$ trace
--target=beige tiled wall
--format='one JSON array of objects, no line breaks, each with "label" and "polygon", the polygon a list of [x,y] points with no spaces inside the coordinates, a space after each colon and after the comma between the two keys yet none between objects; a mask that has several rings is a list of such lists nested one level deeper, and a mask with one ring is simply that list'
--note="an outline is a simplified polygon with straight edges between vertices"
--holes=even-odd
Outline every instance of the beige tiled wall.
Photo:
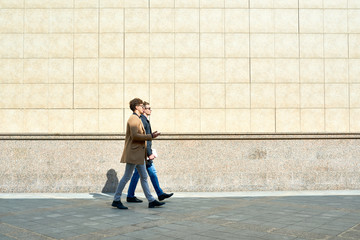
[{"label": "beige tiled wall", "polygon": [[151,119],[153,128],[163,132],[186,133],[244,133],[351,132],[360,132],[360,1],[356,0],[0,0],[0,133],[123,133],[129,114],[128,101],[136,96],[151,102],[154,111]]}]

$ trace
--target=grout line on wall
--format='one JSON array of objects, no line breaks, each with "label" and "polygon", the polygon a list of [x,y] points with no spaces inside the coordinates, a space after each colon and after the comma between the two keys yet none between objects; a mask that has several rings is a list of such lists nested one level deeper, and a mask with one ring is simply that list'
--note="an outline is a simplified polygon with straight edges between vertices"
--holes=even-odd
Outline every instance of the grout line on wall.
[{"label": "grout line on wall", "polygon": [[[175,0],[173,0],[173,40],[174,38],[173,44],[174,48],[173,55],[173,87],[174,85],[173,92],[174,105],[173,109],[177,108],[176,107],[176,86],[175,73],[175,69],[176,49],[176,32],[175,27],[176,15],[175,4]],[[174,129],[177,129],[176,122],[174,118],[173,123]],[[175,113],[176,112],[172,113],[175,114]]]},{"label": "grout line on wall", "polygon": [[[253,57],[253,59],[274,59],[274,57]],[[204,59],[223,59],[223,57],[201,57]],[[227,57],[230,59],[248,59],[248,57]],[[176,58],[191,59],[198,59],[198,57],[192,57],[188,56],[190,57],[178,57]],[[298,59],[298,57],[280,57],[282,58],[277,58],[280,59]],[[317,57],[305,57],[302,59],[320,59]],[[126,57],[129,59],[136,59],[143,58],[145,57]],[[77,59],[89,59],[89,57],[77,57]],[[344,59],[344,57],[332,57],[332,59]],[[155,58],[162,59],[167,59],[170,57],[157,57]],[[115,59],[118,57],[104,57],[107,59]],[[47,58],[40,57],[35,58],[38,59],[45,59]],[[8,59],[19,59],[17,58],[5,58]],[[69,59],[67,58],[56,58],[59,59]],[[24,58],[27,59],[33,59],[31,58]],[[314,35],[316,34],[311,34]]]},{"label": "grout line on wall", "polygon": [[[173,32],[172,30],[173,36],[173,59],[172,57],[173,65],[173,109],[175,109],[176,105],[176,90],[175,73],[175,48],[176,50],[175,43],[176,43],[175,38],[176,40],[175,31],[175,20],[176,22],[175,13],[176,15],[175,6],[175,0],[173,0],[173,9],[172,7],[173,12],[172,16],[173,22]],[[176,123],[174,118],[172,118],[173,124],[174,129],[176,129]]]},{"label": "grout line on wall", "polygon": [[225,25],[226,21],[226,15],[225,2],[224,0],[223,11],[223,58],[222,63],[223,63],[224,81],[224,88],[225,86],[224,93],[225,91],[224,100],[225,118],[225,125],[224,129],[226,133],[227,131],[227,73],[226,68],[227,64],[226,51],[226,40],[225,42],[226,34],[226,29]]},{"label": "grout line on wall", "polygon": [[[322,109],[324,108],[314,107],[305,107],[302,109]],[[55,108],[58,110],[71,110],[71,108],[67,108],[66,107],[62,108]],[[252,109],[272,109],[274,108],[256,107]],[[4,108],[4,109],[11,110],[16,110],[19,108],[9,107],[8,108]],[[27,108],[25,109],[44,109],[40,107],[31,107]],[[238,108],[228,108],[231,109],[241,109],[245,110],[249,108],[244,107],[240,107]],[[195,110],[199,108],[193,107],[189,108],[175,108],[178,109],[193,109]],[[277,109],[294,109],[291,107],[280,107]],[[335,107],[332,109],[349,109],[346,107]],[[81,108],[76,108],[80,110],[92,109],[94,108],[88,108],[85,107]],[[211,108],[203,108],[206,109],[224,109],[219,107],[217,108],[213,107]],[[115,110],[119,108],[114,107],[110,108],[111,107],[105,109],[111,109]],[[162,109],[174,109],[172,108],[166,107],[168,108],[159,108]]]},{"label": "grout line on wall", "polygon": [[[75,7],[67,7],[55,8],[53,9],[57,9],[70,10],[75,8],[78,9],[97,9],[97,7],[77,7],[73,6]],[[125,7],[125,6],[122,8],[133,9],[149,9],[146,7]],[[319,8],[317,7],[304,7],[301,9],[312,10],[319,10]],[[241,9],[243,10],[248,8],[242,7],[226,7],[226,9]],[[9,10],[18,9],[20,8],[14,7],[4,7],[0,9]],[[31,8],[31,7],[27,9],[31,9],[47,10],[50,8],[42,7]],[[343,10],[346,8],[336,7],[331,7],[326,9],[339,10]],[[175,8],[188,9],[198,9],[198,7],[177,7]],[[295,7],[291,8],[292,7],[282,7],[279,9],[290,10],[296,9]],[[258,10],[269,9],[271,8],[266,7],[266,8],[255,7],[251,9]],[[218,9],[220,8],[214,7],[201,7],[201,9]],[[122,7],[101,7],[101,9],[109,9],[120,8]],[[150,7],[153,9],[161,9],[168,8],[170,7]],[[353,9],[355,10],[360,9],[359,7],[353,7],[348,9]],[[86,0],[81,0],[84,1]]]},{"label": "grout line on wall", "polygon": [[348,93],[348,132],[351,132],[351,106],[350,108],[351,101],[350,94],[351,90],[350,79],[350,70],[349,72],[350,64],[350,44],[349,37],[350,39],[349,28],[349,0],[347,0],[347,45],[348,49],[347,64],[347,75]]},{"label": "grout line on wall", "polygon": [[297,31],[298,37],[298,85],[299,91],[298,89],[299,97],[298,95],[299,103],[299,107],[298,105],[299,111],[299,122],[300,126],[299,127],[299,131],[302,132],[302,123],[301,125],[302,120],[302,116],[301,99],[301,62],[301,47],[300,22],[300,0],[298,0],[298,10],[297,8],[298,16],[298,27]]},{"label": "grout line on wall", "polygon": [[75,48],[74,43],[75,45],[75,39],[74,41],[75,35],[75,0],[73,0],[73,21],[72,19],[73,23],[72,30],[73,38],[72,36],[73,42],[73,53],[72,64],[73,62],[72,71],[73,88],[72,101],[72,118],[73,124],[72,129],[73,127],[73,132],[75,132],[75,102],[74,104],[75,98],[75,53],[74,55]]},{"label": "grout line on wall", "polygon": [[[49,67],[50,59],[50,44],[48,45],[47,62],[47,95],[46,100],[47,98],[47,104],[46,108],[47,112],[47,132],[50,132],[50,123],[49,119],[50,109],[49,99],[50,91],[49,79],[50,71]],[[47,33],[50,37],[51,33],[51,9],[49,9],[48,12],[48,20],[47,18],[48,24],[48,31]]]},{"label": "grout line on wall", "polygon": [[249,115],[250,133],[252,130],[251,124],[252,120],[252,109],[251,92],[252,88],[251,65],[251,39],[250,41],[251,35],[251,22],[250,24],[251,19],[250,14],[251,14],[250,7],[250,0],[248,0],[248,44],[249,42],[248,47],[248,73],[249,81],[248,79],[249,85],[249,105],[250,103],[249,110]]},{"label": "grout line on wall", "polygon": [[[24,9],[23,14],[23,53],[22,58],[23,56],[22,65],[23,63],[22,70],[23,70],[22,77],[22,86],[24,86],[25,70],[25,34],[25,23],[26,17],[25,19],[26,11],[26,7],[25,0],[23,0],[23,4]],[[25,119],[24,96],[24,87],[21,88],[22,94],[21,93],[22,103],[21,110],[22,114],[22,128],[24,132],[25,128]]]},{"label": "grout line on wall", "polygon": [[[275,18],[274,1],[273,4],[271,12],[272,10],[273,32],[272,30],[273,37],[273,44],[274,42],[273,49],[273,57],[272,61],[274,64],[274,68],[276,63],[275,61],[275,57],[276,57],[275,53],[276,49],[275,48],[276,40],[275,35],[276,37],[275,30]],[[273,80],[274,94],[274,128],[275,134],[277,131],[277,110],[276,103],[277,105],[276,96],[276,80],[275,76],[272,77],[275,77],[271,80]]]},{"label": "grout line on wall", "polygon": [[322,3],[322,10],[323,16],[322,14],[323,26],[323,30],[322,34],[323,38],[323,45],[322,43],[323,49],[323,69],[322,69],[324,74],[323,75],[323,89],[324,93],[323,95],[324,105],[323,107],[324,111],[323,116],[324,122],[324,126],[323,131],[326,132],[326,94],[325,77],[325,63],[326,65],[325,58],[325,20],[324,13],[325,15],[324,4],[324,0]]},{"label": "grout line on wall", "polygon": [[123,44],[123,51],[122,66],[123,68],[122,79],[123,77],[122,82],[123,87],[122,92],[123,97],[122,116],[123,121],[122,124],[122,128],[123,126],[122,132],[124,133],[126,129],[125,120],[125,59],[126,61],[125,54],[125,49],[126,51],[125,44],[125,18],[125,8],[123,8]]},{"label": "grout line on wall", "polygon": [[[270,34],[275,35],[293,34],[297,34],[297,32],[288,32],[284,33],[278,32],[268,32],[254,31],[253,34],[270,35]],[[201,32],[208,35],[212,34],[217,35],[224,32]],[[333,35],[344,34],[343,32],[328,32],[327,35]],[[245,32],[240,31],[236,32],[230,32],[226,34],[234,34],[232,33],[241,34],[248,34],[248,32]],[[32,32],[28,34],[35,35],[42,35],[45,33],[41,32]],[[70,34],[67,32],[63,32],[65,33],[59,32],[53,32],[51,33],[55,35],[58,34],[58,35],[65,34]],[[196,32],[189,32],[186,31],[182,32],[177,32],[180,34],[193,34]],[[7,32],[5,31],[0,34],[22,34],[20,33]],[[305,34],[322,35],[322,33],[317,33],[305,32]],[[86,31],[79,33],[80,34],[94,34],[94,32],[84,32]],[[128,33],[135,34],[143,34],[143,32],[130,32]],[[104,33],[109,34],[114,34],[119,33],[110,31]],[[15,58],[17,57],[6,57],[6,59],[8,59]],[[88,57],[83,57],[79,56],[78,58],[90,58]],[[41,58],[45,58],[47,57],[43,57],[39,56],[40,57],[35,57],[41,59]],[[166,58],[168,57],[163,57],[159,56],[158,58]],[[153,32],[161,34],[163,32]],[[186,56],[182,58],[192,58]],[[66,57],[56,57],[59,58],[68,58]],[[115,57],[105,57],[108,58],[117,58]],[[286,58],[295,58],[293,57],[283,57]],[[266,57],[257,57],[260,58],[268,58]],[[212,58],[216,58],[216,57],[210,57]],[[132,58],[136,58],[138,57],[134,57]],[[217,58],[221,58],[222,57],[218,57]],[[339,57],[337,58],[341,58],[343,57]],[[338,57],[333,57],[336,58]]]},{"label": "grout line on wall", "polygon": [[98,123],[98,132],[100,132],[100,76],[99,72],[100,66],[100,4],[100,0],[98,0],[98,49],[97,64],[97,79],[98,95],[97,93],[98,101],[98,107],[97,111]]},{"label": "grout line on wall", "polygon": [[151,41],[150,32],[151,20],[150,1],[152,0],[149,0],[148,3],[148,50],[149,48],[148,57],[148,97],[147,101],[151,104],[152,101],[150,100],[151,96],[151,87],[150,89],[151,83],[151,78],[150,74],[151,70]]},{"label": "grout line on wall", "polygon": [[300,26],[300,0],[298,0],[298,31],[297,29],[298,34],[298,38],[299,46],[298,44],[299,49],[298,60],[298,75],[299,79],[298,83],[299,89],[299,111],[300,109],[299,116],[299,125],[300,123],[299,129],[301,133],[302,131],[302,123],[301,125],[302,117],[301,99],[301,62],[300,64],[301,58],[301,43]]},{"label": "grout line on wall", "polygon": [[202,131],[202,119],[201,102],[202,98],[201,97],[201,61],[201,21],[200,0],[198,0],[198,9],[199,27],[199,46],[198,59],[199,73],[198,78],[199,90],[199,103],[200,121],[200,134]]}]

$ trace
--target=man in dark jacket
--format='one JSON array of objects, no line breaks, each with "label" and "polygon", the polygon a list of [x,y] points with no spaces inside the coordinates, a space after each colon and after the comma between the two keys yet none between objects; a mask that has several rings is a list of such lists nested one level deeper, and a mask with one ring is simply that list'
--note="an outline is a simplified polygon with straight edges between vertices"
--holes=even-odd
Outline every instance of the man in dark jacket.
[{"label": "man in dark jacket", "polygon": [[[148,174],[150,177],[151,181],[160,201],[165,200],[163,199],[170,198],[174,193],[168,194],[163,192],[163,191],[160,187],[157,175],[157,172],[153,164],[153,161],[157,156],[155,152],[153,152],[152,146],[152,142],[150,139],[147,143],[147,148],[146,148],[148,159],[146,162],[146,166]],[[128,190],[127,198],[127,202],[143,202],[139,199],[135,196],[135,191],[139,178],[139,174],[136,168],[132,178]],[[151,115],[151,107],[149,103],[144,101],[144,111],[140,118],[142,122],[145,129],[146,134],[152,134],[151,127],[148,117]]]}]

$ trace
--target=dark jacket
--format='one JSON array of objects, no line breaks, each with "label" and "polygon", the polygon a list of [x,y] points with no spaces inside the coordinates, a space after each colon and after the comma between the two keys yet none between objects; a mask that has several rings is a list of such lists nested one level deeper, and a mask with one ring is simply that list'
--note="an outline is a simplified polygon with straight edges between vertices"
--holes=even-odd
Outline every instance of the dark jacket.
[{"label": "dark jacket", "polygon": [[[146,134],[152,134],[151,126],[149,121],[145,115],[141,115],[140,118],[143,124],[145,131]],[[150,156],[152,153],[152,141],[147,141],[147,145],[146,150],[147,156]]]}]

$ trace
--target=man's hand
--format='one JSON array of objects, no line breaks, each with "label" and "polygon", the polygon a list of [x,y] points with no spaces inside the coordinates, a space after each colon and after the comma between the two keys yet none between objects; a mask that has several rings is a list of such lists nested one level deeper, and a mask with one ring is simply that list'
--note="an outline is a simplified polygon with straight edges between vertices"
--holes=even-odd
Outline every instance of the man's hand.
[{"label": "man's hand", "polygon": [[161,133],[160,133],[156,131],[152,133],[152,137],[154,138],[158,137]]},{"label": "man's hand", "polygon": [[153,154],[151,154],[148,158],[151,160],[155,159],[155,155]]}]

